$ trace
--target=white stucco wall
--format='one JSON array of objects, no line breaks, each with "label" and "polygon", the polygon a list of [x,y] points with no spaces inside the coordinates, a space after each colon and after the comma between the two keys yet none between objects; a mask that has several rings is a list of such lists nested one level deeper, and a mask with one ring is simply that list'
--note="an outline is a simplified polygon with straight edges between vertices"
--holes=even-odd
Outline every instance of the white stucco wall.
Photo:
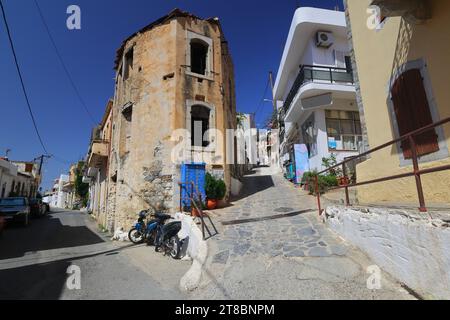
[{"label": "white stucco wall", "polygon": [[[250,165],[256,165],[258,160],[257,157],[257,130],[255,127],[254,119],[253,115],[249,114],[244,114],[245,118],[242,122],[242,128],[244,131],[245,136],[244,139],[245,141],[240,142],[242,149],[242,142],[245,142],[244,151],[246,150],[246,155],[248,157]],[[246,145],[246,149],[245,148]]]},{"label": "white stucco wall", "polygon": [[377,265],[414,290],[431,298],[450,299],[450,224],[442,220],[448,220],[449,212],[445,213],[446,219],[438,219],[435,214],[433,220],[429,219],[427,214],[413,214],[404,210],[380,208],[367,208],[363,209],[339,207],[326,208],[327,222],[328,226],[348,241],[366,252]]},{"label": "white stucco wall", "polygon": [[[332,153],[336,155],[337,163],[344,161],[345,158],[360,154],[358,152],[333,150],[330,152],[328,145],[328,137],[326,125],[325,109],[321,109],[314,112],[315,116],[315,122],[318,129],[317,140],[317,144],[318,154],[310,159],[310,169],[312,170],[317,169],[315,170],[321,171],[325,169],[322,165],[322,159],[325,158],[330,157]],[[332,109],[343,110],[351,110],[351,109],[338,102],[336,106]],[[357,111],[356,106],[355,106],[353,111]]]},{"label": "white stucco wall", "polygon": [[63,185],[68,182],[69,182],[69,176],[67,175],[61,175],[59,179],[57,195],[56,193],[56,200],[55,207],[61,208],[65,208],[67,193],[63,191]]},{"label": "white stucco wall", "polygon": [[336,34],[334,34],[335,38],[334,44],[329,48],[321,48],[316,46],[315,41],[315,34],[311,34],[310,38],[307,42],[306,46],[303,52],[297,52],[297,60],[292,69],[283,71],[288,74],[286,85],[279,88],[283,90],[283,99],[285,100],[289,93],[300,70],[300,65],[313,65],[334,67],[338,67],[336,62],[335,51],[340,51],[350,56],[350,48],[347,39]]},{"label": "white stucco wall", "polygon": [[[34,196],[31,194],[31,190],[33,187],[35,191],[36,189],[35,182],[33,176],[29,174],[21,174],[19,169],[17,165],[11,162],[0,159],[0,196],[1,198],[4,188],[4,197],[8,197],[12,191],[16,191],[16,187],[20,186],[19,194],[22,195],[22,189],[24,196]],[[13,184],[14,186],[14,190],[12,190]]]}]

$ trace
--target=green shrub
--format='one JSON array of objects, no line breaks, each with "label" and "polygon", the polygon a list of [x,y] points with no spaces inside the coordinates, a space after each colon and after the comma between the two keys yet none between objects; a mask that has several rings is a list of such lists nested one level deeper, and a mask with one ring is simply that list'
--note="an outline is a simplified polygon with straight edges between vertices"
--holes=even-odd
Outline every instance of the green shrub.
[{"label": "green shrub", "polygon": [[225,182],[221,179],[218,179],[209,173],[206,174],[205,189],[206,195],[208,199],[212,199],[221,200],[225,197],[226,193],[226,186]]},{"label": "green shrub", "polygon": [[225,197],[226,193],[226,185],[224,181],[220,179],[220,180],[217,181],[216,188],[216,195],[218,200],[222,200]]},{"label": "green shrub", "polygon": [[338,185],[338,181],[336,176],[334,175],[317,175],[317,171],[312,171],[314,172],[305,172],[302,179],[302,184],[305,185],[307,184],[309,193],[313,195],[316,195],[316,184],[315,180],[317,176],[318,178],[318,187],[320,194],[322,194],[326,192],[330,187],[334,187]]},{"label": "green shrub", "polygon": [[336,155],[332,153],[328,158],[323,157],[322,160],[322,166],[330,170],[328,171],[330,175],[335,176],[341,176],[342,174],[342,169],[338,167],[336,168],[330,169],[330,168],[335,166],[338,164],[337,161],[337,157]]}]

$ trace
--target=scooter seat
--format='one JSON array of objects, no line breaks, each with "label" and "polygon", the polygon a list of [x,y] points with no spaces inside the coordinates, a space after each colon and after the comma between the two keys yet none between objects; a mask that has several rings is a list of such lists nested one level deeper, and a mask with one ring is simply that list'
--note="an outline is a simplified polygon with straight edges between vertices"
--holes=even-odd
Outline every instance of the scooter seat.
[{"label": "scooter seat", "polygon": [[155,217],[158,219],[163,220],[167,220],[171,218],[171,216],[166,214],[160,213],[155,213]]}]

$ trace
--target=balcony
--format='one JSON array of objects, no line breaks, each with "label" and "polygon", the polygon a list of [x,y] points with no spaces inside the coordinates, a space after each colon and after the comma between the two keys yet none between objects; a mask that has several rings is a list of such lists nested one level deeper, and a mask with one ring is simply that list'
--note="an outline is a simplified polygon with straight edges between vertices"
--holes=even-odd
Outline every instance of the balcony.
[{"label": "balcony", "polygon": [[353,73],[350,69],[321,66],[302,65],[298,75],[285,101],[283,106],[284,114],[287,114],[294,100],[302,86],[308,83],[333,84],[341,84],[354,85]]},{"label": "balcony", "polygon": [[109,142],[104,140],[93,140],[91,146],[91,148],[87,164],[89,168],[99,168],[103,166],[109,154]]}]

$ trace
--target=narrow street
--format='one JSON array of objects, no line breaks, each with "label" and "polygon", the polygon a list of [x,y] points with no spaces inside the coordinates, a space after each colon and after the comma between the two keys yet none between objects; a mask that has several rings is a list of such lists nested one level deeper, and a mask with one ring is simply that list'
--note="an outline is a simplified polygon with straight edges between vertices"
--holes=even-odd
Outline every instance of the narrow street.
[{"label": "narrow street", "polygon": [[414,299],[394,280],[383,272],[381,277],[382,288],[378,290],[368,290],[367,281],[370,274],[366,273],[367,267],[373,264],[363,253],[332,233],[317,217],[315,198],[296,188],[284,179],[281,174],[272,175],[269,168],[258,168],[250,175],[245,177],[243,195],[227,208],[215,210],[213,217],[220,234],[208,240],[209,253],[200,287],[191,295],[195,298],[214,299],[376,299]]},{"label": "narrow street", "polygon": [[[170,258],[154,252],[153,247],[112,242],[106,236],[95,231],[97,226],[87,215],[77,211],[54,211],[49,216],[34,220],[27,228],[12,226],[6,230],[0,242],[0,299],[61,299],[65,300],[96,299],[185,299],[184,295],[178,290],[179,280],[190,267],[190,261],[175,261]],[[68,278],[67,269],[72,265],[79,266],[81,273],[81,290],[69,290],[66,284]]]}]

